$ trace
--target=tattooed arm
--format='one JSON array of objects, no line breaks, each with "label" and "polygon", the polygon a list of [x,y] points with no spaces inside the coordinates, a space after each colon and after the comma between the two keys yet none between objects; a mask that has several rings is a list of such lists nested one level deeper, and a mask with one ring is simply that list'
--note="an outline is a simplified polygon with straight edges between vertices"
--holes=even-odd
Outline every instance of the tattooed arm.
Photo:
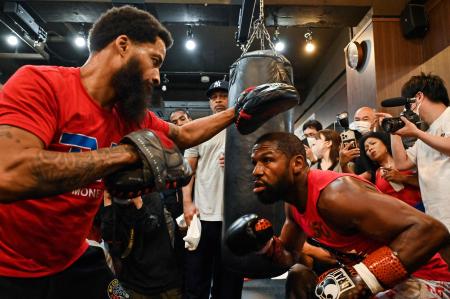
[{"label": "tattooed arm", "polygon": [[36,198],[64,193],[86,185],[127,165],[132,164],[138,161],[138,156],[133,147],[129,145],[121,145],[116,147],[94,151],[77,153],[66,153],[44,150],[42,141],[34,135],[24,130],[14,127],[2,125],[0,129],[0,202],[8,202],[31,198]]}]

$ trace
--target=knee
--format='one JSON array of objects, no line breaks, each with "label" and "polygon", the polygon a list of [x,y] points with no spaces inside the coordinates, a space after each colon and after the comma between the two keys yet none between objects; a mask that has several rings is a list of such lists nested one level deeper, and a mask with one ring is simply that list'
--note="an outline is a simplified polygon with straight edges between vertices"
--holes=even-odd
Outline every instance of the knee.
[{"label": "knee", "polygon": [[286,282],[286,298],[297,298],[295,299],[304,298],[311,298],[309,295],[313,293],[316,283],[317,277],[313,271],[305,266],[300,264],[296,264],[289,270]]}]

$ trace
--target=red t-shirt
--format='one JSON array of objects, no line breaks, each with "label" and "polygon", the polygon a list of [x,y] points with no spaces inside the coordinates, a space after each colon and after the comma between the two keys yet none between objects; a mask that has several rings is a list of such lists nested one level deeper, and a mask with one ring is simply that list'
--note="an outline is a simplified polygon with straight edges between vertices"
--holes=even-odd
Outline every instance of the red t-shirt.
[{"label": "red t-shirt", "polygon": [[[138,125],[128,126],[115,109],[109,110],[102,109],[89,95],[81,83],[79,68],[71,68],[48,66],[26,66],[19,69],[4,86],[0,96],[0,125],[11,125],[25,130],[40,138],[44,144],[44,148],[51,151],[68,152],[76,152],[108,148],[118,143],[125,134],[141,128],[151,128],[168,134],[169,125],[149,111],[142,123]],[[61,271],[68,267],[84,253],[88,246],[86,240],[95,215],[101,203],[104,188],[100,180],[82,188],[60,195],[45,198],[22,200],[7,204],[0,204],[0,276],[21,277],[39,277],[53,274]]]},{"label": "red t-shirt", "polygon": [[[340,252],[354,254],[364,257],[383,245],[380,243],[370,239],[359,233],[351,235],[344,235],[338,232],[327,225],[318,212],[317,207],[317,202],[321,191],[329,185],[333,181],[343,176],[351,176],[363,181],[365,180],[357,176],[345,173],[337,173],[332,171],[310,170],[308,177],[308,195],[305,213],[301,214],[292,204],[290,207],[294,220],[303,230],[307,236],[315,239],[323,244]],[[437,253],[428,263],[413,274],[413,276],[425,279],[444,281],[450,281],[450,274],[445,263]]]}]

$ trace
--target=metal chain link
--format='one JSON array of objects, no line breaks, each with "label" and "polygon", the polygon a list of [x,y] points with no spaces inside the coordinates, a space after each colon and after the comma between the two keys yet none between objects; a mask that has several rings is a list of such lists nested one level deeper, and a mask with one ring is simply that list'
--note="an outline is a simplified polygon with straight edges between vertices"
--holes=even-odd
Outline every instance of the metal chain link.
[{"label": "metal chain link", "polygon": [[253,29],[252,33],[249,39],[245,45],[241,47],[242,51],[241,57],[246,54],[249,49],[255,38],[260,40],[260,44],[261,50],[265,50],[265,40],[267,40],[270,48],[276,53],[275,47],[266,28],[264,24],[264,0],[260,0],[259,13],[259,18],[254,22],[252,27]]}]

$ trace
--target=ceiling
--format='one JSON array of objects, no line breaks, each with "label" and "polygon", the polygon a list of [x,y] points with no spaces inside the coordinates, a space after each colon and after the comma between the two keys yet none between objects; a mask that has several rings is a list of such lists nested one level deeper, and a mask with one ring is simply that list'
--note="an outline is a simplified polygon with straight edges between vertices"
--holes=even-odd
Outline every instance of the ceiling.
[{"label": "ceiling", "polygon": [[[235,40],[241,4],[242,0],[188,1],[146,1],[142,0],[122,1],[113,0],[107,1],[17,1],[34,20],[34,21],[48,33],[46,45],[37,52],[48,53],[48,60],[43,59],[36,51],[22,41],[15,49],[5,44],[3,37],[13,29],[17,29],[11,16],[1,9],[0,16],[0,82],[4,82],[20,66],[26,64],[53,64],[71,66],[81,66],[89,55],[87,49],[76,49],[72,43],[73,36],[79,33],[86,34],[94,21],[105,11],[111,7],[126,4],[132,4],[148,11],[154,15],[172,32],[175,42],[173,47],[169,50],[161,71],[162,75],[166,77],[167,91],[161,93],[165,102],[173,102],[172,107],[182,103],[201,101],[205,100],[204,92],[210,83],[200,83],[201,75],[208,75],[211,81],[223,78],[228,72],[230,66],[242,53]],[[356,26],[372,6],[372,1],[362,0],[297,0],[265,1],[265,23],[272,36],[276,22],[280,27],[280,38],[286,42],[286,49],[282,52],[292,63],[294,70],[294,82],[304,97],[313,83],[309,76],[323,59],[327,49],[342,30]],[[308,28],[312,29],[314,42],[317,46],[316,52],[308,55],[303,49],[305,42],[304,35]],[[198,43],[196,51],[188,52],[184,46],[188,24],[191,25],[194,36]]]}]

